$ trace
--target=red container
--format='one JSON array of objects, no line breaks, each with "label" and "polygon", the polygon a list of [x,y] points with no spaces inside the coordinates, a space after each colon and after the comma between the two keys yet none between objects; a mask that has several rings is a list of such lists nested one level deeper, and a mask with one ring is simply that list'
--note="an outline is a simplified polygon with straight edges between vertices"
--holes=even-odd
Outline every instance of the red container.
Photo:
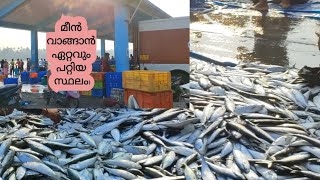
[{"label": "red container", "polygon": [[133,95],[141,108],[165,108],[169,109],[173,107],[173,94],[171,90],[167,91],[155,92],[148,92],[133,90],[129,89],[125,89],[124,92],[124,100],[126,105],[128,105],[128,99],[130,95]]},{"label": "red container", "polygon": [[34,72],[35,73],[30,73],[29,77],[32,78],[38,78],[38,73]]}]

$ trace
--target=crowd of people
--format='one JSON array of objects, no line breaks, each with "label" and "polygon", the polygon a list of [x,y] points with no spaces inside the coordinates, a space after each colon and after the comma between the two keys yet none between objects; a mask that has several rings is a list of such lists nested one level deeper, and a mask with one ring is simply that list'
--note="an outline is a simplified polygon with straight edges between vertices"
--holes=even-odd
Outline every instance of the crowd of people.
[{"label": "crowd of people", "polygon": [[[110,65],[114,65],[115,64],[115,60],[114,55],[113,57],[112,55],[110,59],[110,54],[109,53],[105,53],[105,55],[106,56],[102,57],[97,56],[97,61],[101,61],[102,63],[102,72],[110,72],[111,70]],[[131,53],[130,55],[129,61],[130,67],[131,71],[132,70],[136,68],[137,62],[135,60],[133,55]]]},{"label": "crowd of people", "polygon": [[[11,60],[3,59],[0,61],[1,65],[0,71],[0,75],[7,75],[5,76],[11,75],[12,77],[20,75],[24,71],[28,72],[32,71],[33,67],[32,65],[31,67],[31,62],[30,58],[27,58],[26,63],[21,59],[14,60],[14,59]],[[102,70],[103,72],[107,72],[111,71],[110,65],[115,64],[115,58],[108,53],[106,53],[104,57],[98,57],[97,55],[97,60],[100,60],[102,63]],[[47,71],[48,67],[48,62],[44,59],[39,59],[39,66],[38,71]],[[136,62],[135,61],[133,56],[131,53],[129,61],[130,63],[130,67],[134,66]]]},{"label": "crowd of people", "polygon": [[[12,59],[11,61],[6,59],[2,59],[0,62],[0,75],[6,75],[6,76],[10,75],[13,76],[11,77],[20,75],[23,71],[29,72],[31,71],[33,67],[31,67],[31,62],[29,58],[27,58],[26,63],[21,59],[17,59],[17,60]],[[45,59],[41,59],[40,61],[39,59],[39,70],[41,70],[43,71],[47,69],[47,62]]]}]

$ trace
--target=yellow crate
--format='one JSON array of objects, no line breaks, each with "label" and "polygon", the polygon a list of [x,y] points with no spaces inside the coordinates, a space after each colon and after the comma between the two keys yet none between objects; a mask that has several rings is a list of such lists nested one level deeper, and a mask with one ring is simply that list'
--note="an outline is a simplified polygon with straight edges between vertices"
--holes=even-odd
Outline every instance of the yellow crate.
[{"label": "yellow crate", "polygon": [[92,92],[90,91],[80,91],[80,94],[84,96],[92,96]]},{"label": "yellow crate", "polygon": [[123,84],[123,88],[128,89],[143,91],[148,92],[157,92],[171,90],[171,73],[169,72],[156,71],[144,70],[138,70],[136,71],[129,71],[123,72],[122,76]]}]

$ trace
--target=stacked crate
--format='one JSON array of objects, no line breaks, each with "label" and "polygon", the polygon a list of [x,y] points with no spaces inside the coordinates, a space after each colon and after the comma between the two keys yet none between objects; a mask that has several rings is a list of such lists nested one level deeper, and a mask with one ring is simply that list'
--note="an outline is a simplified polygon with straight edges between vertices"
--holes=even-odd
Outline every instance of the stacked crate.
[{"label": "stacked crate", "polygon": [[141,70],[139,71],[127,71],[122,74],[123,79],[124,95],[125,104],[128,104],[128,99],[130,95],[134,96],[138,102],[139,106],[142,108],[173,108],[173,94],[171,88],[171,72],[151,71],[147,71]]},{"label": "stacked crate", "polygon": [[124,95],[122,87],[122,73],[120,72],[109,72],[105,73],[105,79],[106,91],[106,95],[107,97],[111,97],[117,100],[118,102],[123,103],[124,103],[123,97]]},{"label": "stacked crate", "polygon": [[28,84],[29,82],[29,73],[27,72],[22,72],[20,76],[21,76],[21,82],[24,84]]},{"label": "stacked crate", "polygon": [[102,63],[101,60],[96,60],[92,65],[92,72],[101,72],[101,67]]},{"label": "stacked crate", "polygon": [[111,92],[113,88],[117,88],[122,89],[122,73],[120,72],[107,72],[106,74],[105,72],[105,76],[106,92],[106,96],[109,97],[111,96]]},{"label": "stacked crate", "polygon": [[92,78],[93,76],[94,82],[94,87],[91,91],[91,95],[95,97],[103,97],[104,95],[104,73],[102,72],[94,72],[92,73],[91,74]]}]

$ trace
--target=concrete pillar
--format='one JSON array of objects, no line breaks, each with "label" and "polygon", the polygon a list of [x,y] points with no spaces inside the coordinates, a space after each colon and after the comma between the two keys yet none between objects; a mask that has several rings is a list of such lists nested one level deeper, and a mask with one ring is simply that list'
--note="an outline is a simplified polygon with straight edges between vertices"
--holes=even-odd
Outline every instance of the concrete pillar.
[{"label": "concrete pillar", "polygon": [[34,68],[30,70],[32,71],[38,71],[39,64],[38,59],[38,39],[37,32],[36,30],[32,30],[31,33],[31,67],[32,67]]},{"label": "concrete pillar", "polygon": [[101,39],[101,58],[103,58],[105,54],[105,39]]},{"label": "concrete pillar", "polygon": [[115,36],[114,45],[115,56],[116,66],[116,71],[119,72],[130,70],[129,63],[129,54],[128,45],[129,41],[128,22],[129,18],[128,13],[128,8],[123,4],[119,2],[115,6],[114,14],[115,20],[115,31],[114,38]]}]

